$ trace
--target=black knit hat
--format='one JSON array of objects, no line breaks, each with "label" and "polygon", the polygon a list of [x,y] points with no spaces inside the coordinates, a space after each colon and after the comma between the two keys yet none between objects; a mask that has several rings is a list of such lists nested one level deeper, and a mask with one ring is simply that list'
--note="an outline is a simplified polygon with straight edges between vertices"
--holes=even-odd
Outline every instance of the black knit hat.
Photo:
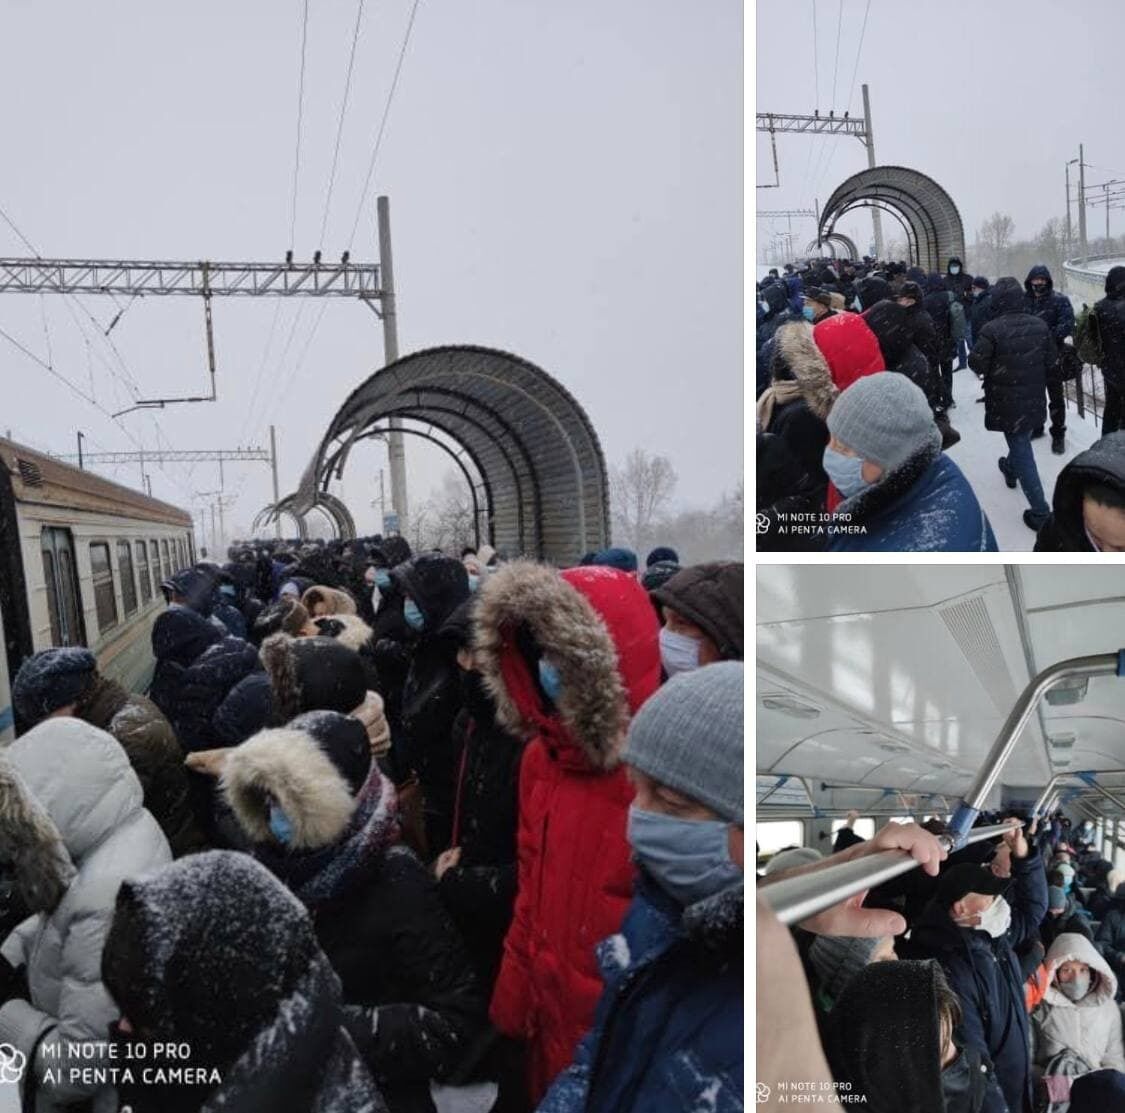
[{"label": "black knit hat", "polygon": [[673,610],[702,629],[715,645],[723,659],[743,660],[744,596],[745,566],[740,562],[716,562],[692,566],[681,571],[651,593],[654,602]]},{"label": "black knit hat", "polygon": [[938,881],[934,899],[940,908],[947,909],[971,892],[987,895],[1001,895],[1007,892],[1011,885],[1011,880],[997,876],[986,866],[970,863],[960,863],[949,868],[942,873]]},{"label": "black knit hat", "polygon": [[12,684],[12,699],[15,711],[28,729],[58,709],[76,703],[90,684],[97,670],[96,658],[88,649],[77,647],[56,647],[40,651],[27,658],[21,665]]}]

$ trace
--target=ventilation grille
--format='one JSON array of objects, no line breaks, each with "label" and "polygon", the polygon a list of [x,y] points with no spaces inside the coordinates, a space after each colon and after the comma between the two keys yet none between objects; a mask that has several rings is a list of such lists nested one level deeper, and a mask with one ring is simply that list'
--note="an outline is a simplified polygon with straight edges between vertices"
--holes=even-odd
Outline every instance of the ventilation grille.
[{"label": "ventilation grille", "polygon": [[21,458],[17,458],[17,466],[22,481],[26,486],[39,487],[43,486],[43,480],[41,472],[38,466],[34,463]]},{"label": "ventilation grille", "polygon": [[939,608],[938,612],[973,673],[1001,715],[1007,715],[1016,699],[1017,694],[1013,685],[998,638],[983,596],[976,595]]}]

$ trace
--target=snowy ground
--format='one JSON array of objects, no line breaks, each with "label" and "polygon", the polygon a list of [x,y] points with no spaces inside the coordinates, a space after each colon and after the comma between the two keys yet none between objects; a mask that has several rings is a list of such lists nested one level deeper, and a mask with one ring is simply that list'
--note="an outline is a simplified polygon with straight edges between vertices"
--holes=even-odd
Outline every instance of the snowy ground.
[{"label": "snowy ground", "polygon": [[[1003,435],[984,430],[984,405],[975,402],[983,394],[979,379],[968,369],[953,373],[955,407],[950,413],[952,424],[961,434],[962,440],[947,452],[966,475],[991,523],[1001,551],[1031,551],[1036,535],[1023,524],[1022,513],[1029,506],[1021,488],[1008,490],[996,462],[1007,451]],[[1070,459],[1093,444],[1100,436],[1100,429],[1089,416],[1084,420],[1079,417],[1076,409],[1072,406],[1067,409],[1066,453],[1058,457],[1051,452],[1049,434],[1032,443],[1046,498],[1050,502],[1058,474]]]}]

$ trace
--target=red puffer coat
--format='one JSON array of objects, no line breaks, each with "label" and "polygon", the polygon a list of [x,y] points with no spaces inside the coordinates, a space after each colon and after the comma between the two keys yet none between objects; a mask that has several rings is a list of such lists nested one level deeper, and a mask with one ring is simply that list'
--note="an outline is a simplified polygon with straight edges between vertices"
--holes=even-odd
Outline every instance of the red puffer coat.
[{"label": "red puffer coat", "polygon": [[[634,792],[617,757],[629,718],[659,685],[660,661],[656,612],[634,577],[606,567],[584,567],[559,573],[543,565],[517,561],[500,569],[481,587],[476,612],[476,662],[498,706],[497,721],[507,729],[530,738],[519,773],[518,894],[491,1006],[491,1020],[503,1033],[528,1043],[531,1100],[537,1104],[556,1075],[571,1063],[575,1046],[591,1025],[602,986],[593,947],[619,928],[631,898],[633,873],[626,833],[627,812]],[[538,682],[539,653],[557,667],[562,683],[557,710],[547,701]]]}]

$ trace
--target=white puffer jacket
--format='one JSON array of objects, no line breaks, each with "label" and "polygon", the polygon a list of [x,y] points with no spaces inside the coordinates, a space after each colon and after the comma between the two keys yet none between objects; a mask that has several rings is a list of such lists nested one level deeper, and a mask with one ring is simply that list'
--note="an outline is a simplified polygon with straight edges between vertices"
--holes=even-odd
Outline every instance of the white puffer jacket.
[{"label": "white puffer jacket", "polygon": [[[1125,1047],[1123,1043],[1121,1014],[1115,1000],[1117,981],[1111,969],[1090,940],[1081,934],[1065,933],[1058,936],[1046,955],[1049,983],[1043,1001],[1032,1015],[1036,1045],[1036,1062],[1043,1066],[1057,1053],[1068,1048],[1080,1055],[1093,1070],[1106,1068],[1125,1071]],[[1086,996],[1074,1003],[1058,989],[1056,978],[1058,968],[1068,960],[1087,964],[1091,971],[1091,986]]]},{"label": "white puffer jacket", "polygon": [[[99,1057],[118,1011],[101,981],[101,957],[122,880],[146,873],[172,861],[168,843],[153,817],[142,806],[142,788],[121,746],[111,735],[76,718],[47,719],[4,750],[0,762],[0,853],[15,865],[17,883],[37,913],[17,927],[0,948],[0,952],[13,966],[26,968],[31,1000],[14,999],[0,1007],[0,1041],[12,1044],[29,1059],[23,1088],[31,1077],[37,1081],[36,1113],[48,1113],[93,1096],[95,1113],[117,1108],[114,1091],[69,1077],[69,1068],[107,1066]],[[92,1057],[71,1053],[75,1044],[85,1044]]]}]

